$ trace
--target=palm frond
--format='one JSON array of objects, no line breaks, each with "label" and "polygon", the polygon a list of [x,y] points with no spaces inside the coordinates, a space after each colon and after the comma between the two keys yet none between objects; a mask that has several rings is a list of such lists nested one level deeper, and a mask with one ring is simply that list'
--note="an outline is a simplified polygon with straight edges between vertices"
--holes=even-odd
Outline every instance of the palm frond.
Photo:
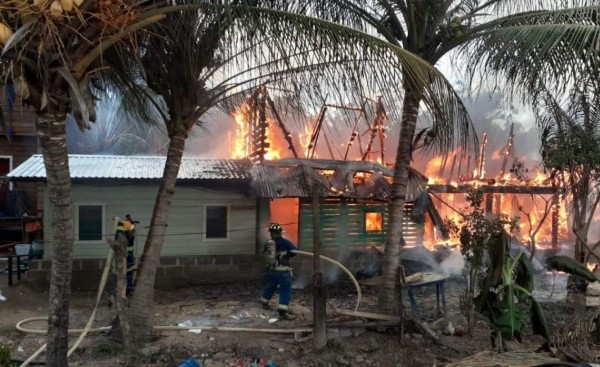
[{"label": "palm frond", "polygon": [[537,93],[543,86],[564,92],[568,89],[572,80],[576,80],[583,73],[596,73],[600,64],[600,52],[598,48],[600,41],[600,6],[596,5],[589,7],[527,13],[507,16],[473,28],[472,33],[473,40],[462,48],[468,58],[469,65],[477,66],[469,70],[470,78],[495,73],[503,77],[515,91],[521,91],[523,99],[535,100]]},{"label": "palm frond", "polygon": [[[382,95],[390,106],[397,105],[403,93],[402,82],[407,80],[424,88],[424,102],[434,119],[456,128],[456,133],[449,139],[441,140],[436,148],[445,149],[454,144],[473,145],[473,130],[465,108],[447,80],[426,62],[413,54],[366,33],[324,20],[280,10],[240,5],[217,6],[210,4],[189,4],[186,9],[196,6],[200,10],[193,20],[179,12],[172,12],[161,22],[148,28],[148,33],[141,49],[140,57],[142,66],[127,82],[130,86],[140,83],[158,91],[170,113],[181,98],[171,94],[175,88],[185,85],[189,94],[200,93],[190,97],[185,102],[196,107],[194,111],[188,111],[187,116],[198,117],[215,104],[244,90],[268,83],[277,88],[287,89],[308,103],[319,104],[326,95],[334,102],[348,103],[360,101],[364,95]],[[131,61],[112,66],[122,84],[131,74]],[[115,54],[121,58],[130,54],[127,50]],[[207,37],[218,34],[218,39]]]}]

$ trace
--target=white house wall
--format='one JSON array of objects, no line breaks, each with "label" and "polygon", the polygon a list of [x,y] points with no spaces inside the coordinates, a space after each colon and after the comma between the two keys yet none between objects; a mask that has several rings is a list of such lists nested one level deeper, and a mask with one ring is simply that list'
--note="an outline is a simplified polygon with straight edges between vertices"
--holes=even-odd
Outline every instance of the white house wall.
[{"label": "white house wall", "polygon": [[[256,199],[246,197],[242,194],[207,190],[202,188],[182,186],[177,188],[173,199],[168,228],[161,256],[244,254],[251,254],[255,253],[256,223]],[[72,189],[73,200],[76,206],[73,217],[75,221],[78,204],[104,205],[105,210],[104,233],[106,238],[114,236],[114,226],[112,218],[118,216],[122,218],[127,214],[141,223],[136,225],[136,246],[137,256],[141,255],[150,222],[158,187],[149,185],[129,184],[119,185],[73,184]],[[208,204],[225,205],[229,207],[228,239],[204,239],[204,206]],[[104,241],[75,241],[74,258],[105,258],[108,253],[108,244]],[[52,213],[48,197],[47,187],[44,191],[45,205],[44,225],[45,231],[45,259],[50,259],[52,255]]]}]

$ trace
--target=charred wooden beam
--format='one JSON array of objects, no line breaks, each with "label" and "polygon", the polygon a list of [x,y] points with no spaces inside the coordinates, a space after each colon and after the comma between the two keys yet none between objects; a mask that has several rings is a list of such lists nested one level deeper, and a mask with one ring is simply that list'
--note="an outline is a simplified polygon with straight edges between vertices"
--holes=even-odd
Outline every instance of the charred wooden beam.
[{"label": "charred wooden beam", "polygon": [[[524,194],[556,194],[556,189],[550,186],[520,186],[512,185],[498,186],[485,185],[477,187],[485,193],[501,193]],[[448,185],[438,185],[428,185],[428,191],[435,193],[466,193],[475,187],[471,185],[460,185],[456,186]]]},{"label": "charred wooden beam", "polygon": [[314,158],[315,150],[316,152],[316,147],[324,118],[327,110],[326,104],[324,104],[321,109],[316,121],[314,129],[312,133],[309,146],[307,152],[307,158],[311,158],[310,159]]},{"label": "charred wooden beam", "polygon": [[[353,144],[355,139],[358,137],[360,138],[359,134],[358,133],[358,125],[364,113],[366,115],[365,107],[366,101],[361,108],[360,112],[355,121],[351,134],[351,136],[347,145],[346,151],[344,156],[344,160],[347,160],[349,152],[350,149]],[[362,147],[361,149],[361,157],[362,155]],[[359,147],[360,145],[360,139],[359,141]]]},{"label": "charred wooden beam", "polygon": [[559,218],[559,204],[558,195],[555,195],[552,200],[553,200],[552,208],[551,221],[551,244],[553,249],[558,249],[558,240]]},{"label": "charred wooden beam", "polygon": [[271,110],[279,125],[279,126],[283,133],[284,137],[288,143],[288,147],[292,152],[295,158],[298,158],[298,155],[293,143],[290,132],[288,131],[283,122],[277,110],[273,101],[269,95],[267,95],[267,100],[271,109]]},{"label": "charred wooden beam", "polygon": [[327,170],[336,170],[342,168],[358,172],[380,172],[387,176],[393,176],[393,170],[378,163],[367,161],[344,161],[320,159],[298,159],[287,158],[279,160],[264,162],[264,166],[290,167],[288,166],[302,165],[316,169]]}]

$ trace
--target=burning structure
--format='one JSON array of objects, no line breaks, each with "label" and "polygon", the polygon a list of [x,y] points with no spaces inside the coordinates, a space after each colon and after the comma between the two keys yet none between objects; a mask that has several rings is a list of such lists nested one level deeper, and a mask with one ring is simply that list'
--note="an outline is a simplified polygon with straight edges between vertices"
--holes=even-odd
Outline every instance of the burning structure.
[{"label": "burning structure", "polygon": [[[234,114],[236,121],[235,158],[247,157],[259,164],[253,169],[254,187],[258,196],[270,200],[270,213],[262,216],[292,225],[290,236],[301,244],[311,243],[310,207],[311,183],[317,181],[322,186],[321,219],[325,247],[383,244],[392,171],[385,164],[385,144],[387,115],[381,100],[366,100],[361,107],[352,107],[323,104],[314,122],[306,125],[308,129],[295,139],[284,123],[265,87],[260,87]],[[520,232],[514,237],[524,244],[557,248],[559,241],[568,237],[566,211],[556,189],[540,171],[533,178],[517,157],[514,143],[513,123],[506,145],[493,155],[502,160],[500,172],[493,176],[486,173],[487,134],[483,134],[479,154],[475,155],[460,151],[430,160],[425,176],[413,170],[409,184],[404,229],[406,245],[423,244],[432,250],[436,244],[448,240],[442,218],[457,218],[467,204],[464,194],[476,187],[485,192],[486,212],[520,218]],[[335,145],[324,121],[329,107],[357,111],[347,143]],[[317,159],[317,143],[324,140],[330,160]],[[427,210],[412,210],[418,198],[426,203]],[[374,104],[372,121],[367,121],[366,103]],[[349,160],[351,147],[359,148],[354,160]],[[361,131],[361,121],[365,119],[367,127]],[[427,212],[423,219],[418,212]],[[297,150],[293,140],[300,143]],[[288,150],[288,159],[282,159]]]},{"label": "burning structure", "polygon": [[[476,187],[485,193],[485,211],[489,214],[503,214],[519,218],[519,232],[513,235],[520,243],[529,245],[531,249],[536,247],[557,248],[560,241],[566,240],[568,236],[568,221],[564,203],[557,189],[543,172],[530,172],[519,159],[516,154],[513,139],[514,124],[512,123],[506,146],[491,155],[501,160],[500,171],[495,175],[486,174],[486,163],[487,135],[483,135],[478,157],[472,161],[472,157],[464,152],[456,152],[444,157],[437,157],[431,160],[426,171],[429,178],[428,190],[440,206],[442,215],[451,218],[460,218],[460,210],[467,206],[464,194]],[[446,164],[451,161],[450,167]]]},{"label": "burning structure", "polygon": [[[315,187],[319,189],[319,218],[323,248],[343,251],[364,249],[384,245],[387,220],[387,202],[390,198],[393,170],[381,163],[385,158],[385,124],[387,117],[381,99],[370,101],[375,105],[372,123],[367,120],[365,105],[358,107],[351,107],[323,104],[313,124],[307,124],[311,128],[295,139],[287,128],[266,89],[262,86],[246,100],[234,113],[236,124],[235,140],[231,145],[232,158],[247,158],[256,163],[252,169],[253,191],[258,198],[259,224],[275,221],[286,225],[288,237],[302,247],[312,248],[312,198]],[[445,240],[447,235],[440,216],[427,194],[427,178],[413,169],[410,176],[407,197],[406,213],[403,225],[405,242],[409,246],[421,245],[424,241],[425,227],[429,228],[428,235]],[[351,110],[357,112],[344,153],[333,143],[325,119],[327,111],[332,108]],[[317,144],[323,139],[331,159],[318,159]],[[358,147],[359,160],[347,160],[354,145]],[[282,159],[284,145],[291,157]],[[367,124],[366,130],[362,131],[360,122],[364,120]],[[297,150],[294,140],[301,143]]]}]

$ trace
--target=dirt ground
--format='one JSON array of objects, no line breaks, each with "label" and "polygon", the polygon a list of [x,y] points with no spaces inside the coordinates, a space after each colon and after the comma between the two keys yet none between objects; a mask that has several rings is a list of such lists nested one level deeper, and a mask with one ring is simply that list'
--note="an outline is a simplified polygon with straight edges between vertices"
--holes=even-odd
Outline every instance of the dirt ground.
[{"label": "dirt ground", "polygon": [[[310,288],[293,290],[292,312],[299,317],[293,321],[274,321],[277,315],[275,310],[263,310],[255,300],[261,289],[260,282],[203,286],[191,286],[185,289],[156,292],[154,311],[156,325],[176,325],[180,323],[199,327],[195,332],[181,331],[160,331],[156,340],[141,350],[140,366],[177,366],[189,357],[204,361],[203,366],[250,366],[256,360],[273,361],[276,366],[439,366],[490,348],[490,327],[482,320],[476,322],[472,333],[459,336],[442,335],[450,320],[459,329],[466,320],[459,313],[459,297],[466,285],[460,277],[449,278],[446,287],[447,321],[438,320],[434,289],[423,288],[417,296],[422,318],[439,336],[441,343],[436,344],[408,325],[400,342],[397,327],[385,327],[368,324],[355,326],[361,322],[372,322],[334,313],[334,309],[355,309],[356,291],[350,281],[341,281],[328,285],[328,337],[327,347],[321,351],[313,350],[309,333],[274,334],[270,333],[209,331],[207,326],[279,329],[310,328],[312,320],[312,298]],[[47,293],[34,291],[23,281],[12,287],[4,286],[7,280],[0,276],[0,286],[8,301],[0,304],[0,344],[10,345],[15,360],[24,360],[46,342],[42,335],[24,334],[15,329],[15,323],[26,318],[47,315]],[[547,276],[539,283],[548,282],[539,297],[545,299],[544,306],[551,330],[564,345],[577,345],[581,329],[589,326],[590,312],[565,302],[564,282]],[[71,366],[119,366],[120,347],[106,333],[94,333],[89,335],[71,358]],[[90,316],[95,300],[95,292],[73,294],[71,312],[72,328],[82,327]],[[363,300],[360,311],[376,312],[376,287],[362,285]],[[115,312],[103,301],[94,326],[109,326]],[[520,347],[529,350],[534,350],[542,344],[542,339],[532,335],[529,328]],[[28,323],[27,327],[45,327],[43,323]],[[355,324],[352,328],[338,326],[345,323]],[[590,351],[586,358],[596,357]],[[578,326],[579,334],[571,331]]]}]

